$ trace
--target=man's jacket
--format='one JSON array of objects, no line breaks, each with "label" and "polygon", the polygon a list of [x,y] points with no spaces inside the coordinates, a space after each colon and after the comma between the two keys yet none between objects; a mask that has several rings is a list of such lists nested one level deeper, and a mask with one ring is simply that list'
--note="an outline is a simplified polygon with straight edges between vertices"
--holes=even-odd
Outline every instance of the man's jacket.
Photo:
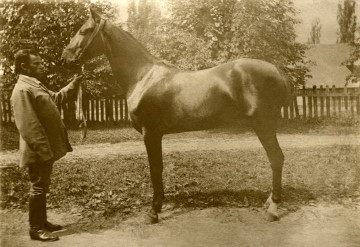
[{"label": "man's jacket", "polygon": [[20,134],[20,167],[26,166],[35,162],[47,162],[51,163],[59,159],[72,150],[70,143],[69,143],[66,129],[62,121],[57,105],[73,98],[77,90],[77,85],[73,81],[57,93],[50,91],[37,80],[33,78],[22,75],[20,75],[12,93],[11,102],[14,113],[15,122]]}]

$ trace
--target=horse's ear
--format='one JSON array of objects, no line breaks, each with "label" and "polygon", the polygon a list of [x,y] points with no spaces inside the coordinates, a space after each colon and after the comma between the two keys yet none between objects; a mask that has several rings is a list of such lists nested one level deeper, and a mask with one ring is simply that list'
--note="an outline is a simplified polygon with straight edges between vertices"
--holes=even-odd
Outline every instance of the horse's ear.
[{"label": "horse's ear", "polygon": [[89,11],[90,9],[90,17],[96,22],[100,22],[101,18],[101,16],[94,11],[94,10],[90,8]]}]

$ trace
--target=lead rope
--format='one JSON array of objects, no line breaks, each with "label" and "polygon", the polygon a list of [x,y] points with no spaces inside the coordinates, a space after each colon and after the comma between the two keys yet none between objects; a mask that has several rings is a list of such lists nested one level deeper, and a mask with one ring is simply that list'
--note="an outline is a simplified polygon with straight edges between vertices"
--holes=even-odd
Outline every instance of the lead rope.
[{"label": "lead rope", "polygon": [[[80,81],[79,85],[77,97],[77,101],[78,117],[79,120],[82,121],[79,126],[80,129],[81,127],[81,137],[80,141],[84,140],[86,138],[87,130],[87,122],[86,117],[84,113],[85,112],[83,106],[83,95],[82,84]],[[82,65],[82,74],[84,74],[84,65]]]}]

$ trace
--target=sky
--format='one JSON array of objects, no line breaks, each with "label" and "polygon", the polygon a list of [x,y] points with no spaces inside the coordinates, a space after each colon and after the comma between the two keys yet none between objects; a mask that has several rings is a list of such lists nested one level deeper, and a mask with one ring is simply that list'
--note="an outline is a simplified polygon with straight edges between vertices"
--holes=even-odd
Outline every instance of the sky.
[{"label": "sky", "polygon": [[[302,23],[296,25],[297,41],[303,43],[307,42],[308,36],[310,32],[312,22],[316,17],[320,17],[320,22],[322,26],[321,33],[320,43],[325,44],[332,44],[336,43],[338,25],[336,17],[337,17],[337,12],[338,4],[340,0],[293,0],[295,8],[299,11],[298,17]],[[126,4],[127,0],[113,0],[119,3],[121,7],[120,14],[124,19],[127,15],[126,10]],[[356,13],[358,17],[358,20],[360,20],[360,0],[356,0],[357,2],[357,6]],[[166,6],[166,0],[155,0],[157,1]]]},{"label": "sky", "polygon": [[[336,43],[338,26],[337,19],[337,12],[339,0],[293,0],[295,8],[300,12],[298,16],[302,23],[298,24],[296,27],[296,32],[298,37],[297,41],[302,43],[307,41],[310,31],[312,22],[316,17],[320,17],[320,22],[322,26],[321,33],[320,43],[327,44],[331,44]],[[360,1],[356,0],[356,15],[360,21],[360,13],[359,9],[360,5]]]}]

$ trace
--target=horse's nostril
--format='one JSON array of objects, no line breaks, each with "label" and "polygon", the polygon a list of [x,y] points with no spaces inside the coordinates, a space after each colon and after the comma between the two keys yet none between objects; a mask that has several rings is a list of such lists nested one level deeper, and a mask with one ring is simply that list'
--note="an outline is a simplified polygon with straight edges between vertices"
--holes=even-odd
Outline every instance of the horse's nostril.
[{"label": "horse's nostril", "polygon": [[62,57],[61,58],[61,65],[63,66],[67,66],[67,62],[66,58]]}]

